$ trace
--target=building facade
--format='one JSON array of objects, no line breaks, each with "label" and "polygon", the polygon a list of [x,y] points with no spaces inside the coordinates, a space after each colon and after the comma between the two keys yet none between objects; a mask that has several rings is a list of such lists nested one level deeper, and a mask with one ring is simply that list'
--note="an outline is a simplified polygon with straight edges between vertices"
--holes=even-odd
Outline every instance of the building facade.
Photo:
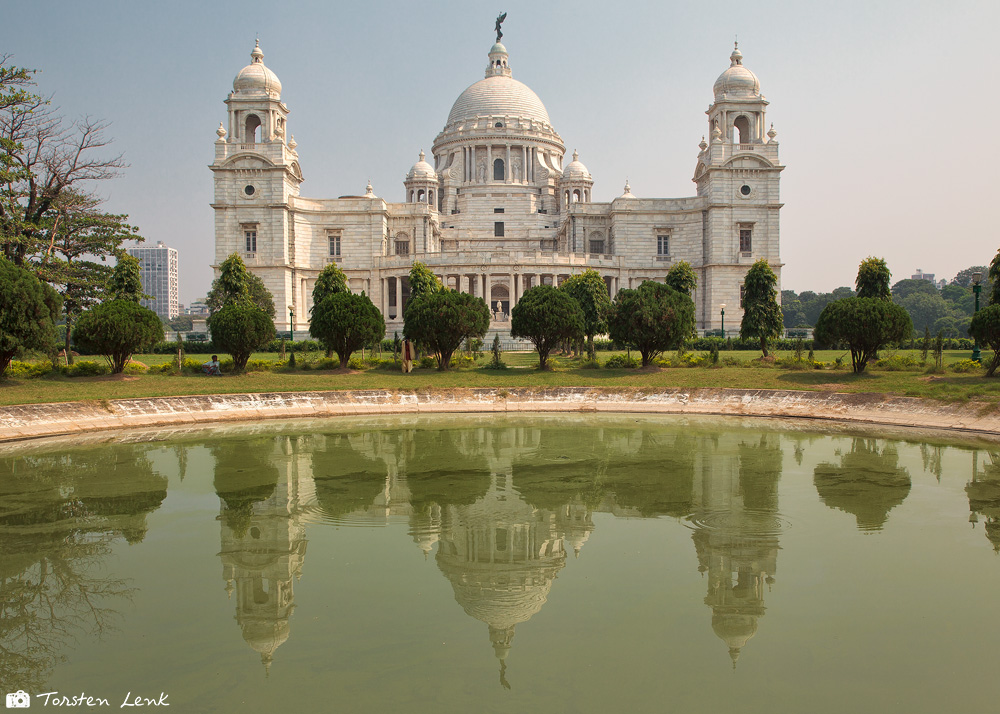
[{"label": "building facade", "polygon": [[447,286],[485,298],[493,314],[493,331],[506,332],[510,311],[525,290],[540,284],[558,284],[571,275],[593,268],[603,276],[611,295],[647,280],[663,281],[671,265],[686,260],[699,276],[695,302],[699,329],[720,329],[722,305],[728,310],[730,328],[740,325],[742,282],[751,263],[764,258],[780,278],[779,235],[779,161],[776,134],[765,122],[766,102],[756,76],[743,65],[740,49],[732,51],[730,65],[717,79],[693,178],[697,194],[681,198],[641,198],[633,195],[626,181],[624,193],[610,202],[592,202],[593,178],[575,151],[564,166],[566,149],[541,100],[530,88],[513,78],[507,50],[498,40],[489,50],[485,77],[468,87],[456,100],[427,157],[423,151],[404,179],[404,201],[395,203],[376,195],[370,183],[363,195],[318,200],[299,195],[303,176],[278,78],[264,65],[259,43],[251,54],[251,64],[239,72],[227,100],[228,120],[218,126],[214,160],[216,265],[237,252],[274,294],[278,329],[305,329],[315,279],[325,266],[335,261],[348,277],[352,291],[365,291],[382,311],[390,333],[401,330],[403,310],[409,291],[407,275],[415,260],[426,264]]},{"label": "building facade", "polygon": [[153,297],[149,300],[142,300],[141,304],[157,313],[162,319],[170,320],[180,315],[178,297],[178,250],[167,247],[159,240],[156,247],[139,247],[128,249],[128,254],[138,259],[140,264],[143,292]]}]

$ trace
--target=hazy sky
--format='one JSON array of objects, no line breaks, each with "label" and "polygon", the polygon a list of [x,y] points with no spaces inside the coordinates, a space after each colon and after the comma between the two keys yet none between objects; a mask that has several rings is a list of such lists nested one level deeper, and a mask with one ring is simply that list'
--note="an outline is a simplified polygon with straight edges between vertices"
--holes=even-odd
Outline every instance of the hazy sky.
[{"label": "hazy sky", "polygon": [[52,97],[66,117],[95,116],[111,121],[115,148],[130,165],[123,177],[101,187],[110,211],[128,213],[150,244],[160,240],[180,251],[180,299],[185,305],[208,291],[214,248],[211,163],[216,128],[226,117],[225,99],[259,35],[265,63],[280,77],[305,180],[301,195],[322,198],[361,193],[370,178],[377,195],[401,202],[402,179],[422,148],[428,152],[458,94],[483,76],[496,15],[505,10],[504,39],[514,76],[538,93],[570,154],[575,148],[595,179],[593,201],[607,201],[620,194],[627,176],[637,197],[694,196],[692,176],[715,80],[727,67],[735,35],[747,66],[759,77],[781,148],[783,289],[824,291],[853,283],[859,261],[871,254],[887,259],[895,281],[921,269],[949,279],[966,266],[988,263],[1000,246],[995,211],[998,182],[992,171],[1000,146],[991,122],[1000,118],[996,65],[1000,1],[760,2],[432,2],[269,2],[21,1],[0,0],[0,50],[19,66],[39,69],[38,91]]}]

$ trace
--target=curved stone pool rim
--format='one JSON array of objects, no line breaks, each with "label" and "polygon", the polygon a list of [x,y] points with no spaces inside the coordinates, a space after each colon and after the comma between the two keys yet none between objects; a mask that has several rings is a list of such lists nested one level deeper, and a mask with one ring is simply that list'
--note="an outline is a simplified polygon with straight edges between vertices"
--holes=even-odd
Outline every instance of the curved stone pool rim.
[{"label": "curved stone pool rim", "polygon": [[595,412],[790,418],[953,431],[1000,439],[1000,404],[977,402],[948,403],[932,400],[871,393],[848,393],[750,389],[606,389],[587,387],[535,388],[531,387],[430,390],[353,390],[180,396],[7,406],[0,408],[0,442],[130,428],[240,422],[295,418],[398,414],[467,413]]}]

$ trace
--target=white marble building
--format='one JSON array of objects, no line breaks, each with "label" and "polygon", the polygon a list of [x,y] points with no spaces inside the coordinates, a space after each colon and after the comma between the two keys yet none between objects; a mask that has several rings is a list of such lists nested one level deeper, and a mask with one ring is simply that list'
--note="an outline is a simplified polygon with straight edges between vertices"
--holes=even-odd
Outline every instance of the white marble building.
[{"label": "white marble building", "polygon": [[507,49],[497,41],[489,50],[485,77],[461,92],[427,158],[423,151],[404,179],[404,202],[393,202],[375,195],[370,184],[364,195],[322,199],[300,197],[303,176],[296,144],[287,127],[289,110],[281,98],[282,83],[265,65],[259,45],[252,50],[251,63],[239,72],[227,99],[228,121],[219,124],[214,160],[215,268],[232,252],[238,253],[275,295],[277,328],[289,330],[289,310],[295,311],[295,330],[306,330],[313,285],[320,270],[334,260],[349,277],[352,290],[367,292],[386,317],[389,335],[400,330],[408,286],[406,277],[414,261],[426,264],[450,287],[485,297],[495,317],[493,329],[505,332],[510,310],[526,289],[541,283],[554,284],[591,267],[603,276],[612,294],[648,279],[662,281],[671,264],[686,259],[700,279],[695,300],[699,329],[719,329],[721,304],[725,304],[729,330],[739,327],[741,285],[749,265],[764,257],[779,276],[779,176],[781,169],[774,129],[766,130],[766,102],[756,76],[742,64],[742,53],[736,48],[714,86],[714,101],[708,109],[708,142],[702,137],[694,174],[697,195],[683,198],[638,198],[626,184],[624,194],[605,204],[591,201],[594,179],[576,154],[564,167],[565,145],[537,94],[513,77]]}]

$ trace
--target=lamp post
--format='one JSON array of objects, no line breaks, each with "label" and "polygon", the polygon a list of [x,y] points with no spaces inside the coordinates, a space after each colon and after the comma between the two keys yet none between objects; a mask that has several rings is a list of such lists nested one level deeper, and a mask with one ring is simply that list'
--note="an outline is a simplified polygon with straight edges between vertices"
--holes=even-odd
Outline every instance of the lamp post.
[{"label": "lamp post", "polygon": [[294,310],[290,305],[289,309],[290,321],[290,340],[294,341],[295,315]]},{"label": "lamp post", "polygon": [[721,320],[721,336],[725,339],[725,331],[724,322],[726,303],[720,304]]},{"label": "lamp post", "polygon": [[[981,283],[982,279],[982,272],[974,272],[972,278],[973,284],[972,289],[975,296],[975,302],[974,315],[978,312],[979,308],[980,295],[982,287]],[[978,339],[975,339],[973,352],[971,358],[974,362],[981,363],[981,353]]]}]

